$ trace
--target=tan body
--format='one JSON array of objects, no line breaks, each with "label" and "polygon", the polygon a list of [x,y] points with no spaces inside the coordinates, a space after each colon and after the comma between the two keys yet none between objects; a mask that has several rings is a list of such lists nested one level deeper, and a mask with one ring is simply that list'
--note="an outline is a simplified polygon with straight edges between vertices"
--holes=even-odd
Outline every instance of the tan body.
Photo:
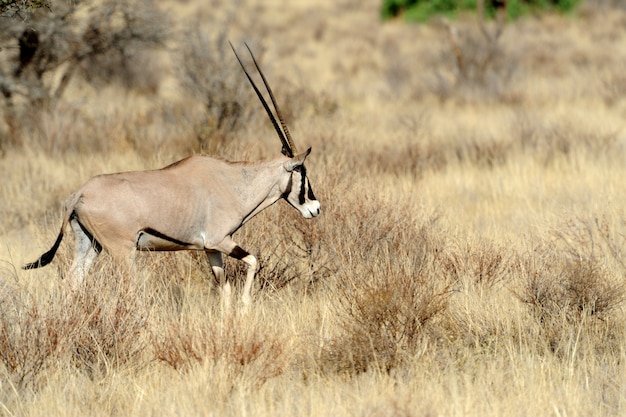
[{"label": "tan body", "polygon": [[311,149],[292,158],[283,156],[274,160],[254,162],[231,162],[203,155],[189,157],[159,170],[127,172],[95,176],[71,196],[66,203],[63,223],[57,240],[51,250],[23,268],[28,269],[40,267],[52,261],[68,223],[72,226],[76,242],[76,251],[71,282],[73,288],[80,284],[101,249],[109,252],[118,264],[132,265],[137,250],[171,251],[182,250],[202,250],[206,252],[216,277],[229,297],[230,285],[225,278],[221,254],[227,254],[248,264],[248,273],[242,299],[247,304],[250,299],[250,292],[257,266],[256,258],[245,251],[232,238],[232,234],[258,213],[283,198],[299,210],[304,217],[309,218],[319,215],[320,203],[313,197],[303,164]]},{"label": "tan body", "polygon": [[[120,258],[131,255],[134,249],[167,250],[181,250],[190,249],[229,252],[233,247],[229,237],[247,221],[263,209],[274,203],[282,196],[289,178],[284,167],[289,158],[283,157],[275,161],[252,163],[232,163],[207,156],[193,156],[159,170],[121,173],[97,176],[89,180],[77,193],[79,197],[74,208],[76,214],[86,228],[92,232],[95,239],[114,256]],[[173,239],[169,240],[149,234],[150,229]]]}]

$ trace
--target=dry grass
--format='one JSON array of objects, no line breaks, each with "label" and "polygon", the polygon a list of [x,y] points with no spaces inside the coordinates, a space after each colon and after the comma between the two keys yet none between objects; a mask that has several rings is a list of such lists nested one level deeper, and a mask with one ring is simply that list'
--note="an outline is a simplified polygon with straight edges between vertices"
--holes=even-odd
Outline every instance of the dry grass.
[{"label": "dry grass", "polygon": [[[445,30],[437,23],[423,26],[378,22],[378,3],[319,2],[314,7],[301,2],[274,1],[262,6],[214,4],[210,10],[195,2],[162,6],[179,17],[173,41],[186,45],[149,59],[157,64],[148,77],[158,88],[128,92],[118,85],[95,90],[75,82],[53,114],[45,114],[37,128],[26,129],[22,147],[7,147],[1,160],[0,257],[0,415],[357,415],[430,416],[623,415],[626,409],[626,187],[625,149],[624,8],[605,9],[588,2],[576,15],[531,17],[507,25],[499,42],[497,60],[487,73],[459,82]],[[98,173],[159,167],[190,153],[207,150],[235,160],[276,155],[280,147],[231,56],[219,41],[249,39],[287,114],[298,147],[314,146],[307,166],[323,215],[308,222],[282,202],[260,214],[235,237],[261,260],[252,309],[225,315],[203,254],[173,253],[140,256],[137,276],[118,276],[106,255],[100,257],[84,287],[70,294],[62,283],[71,261],[71,237],[65,240],[53,264],[37,271],[20,271],[19,266],[45,251],[58,231],[63,200],[87,178]],[[464,48],[476,48],[477,28],[469,16],[453,23],[467,36]],[[227,260],[227,272],[240,285],[246,271],[237,261]],[[212,73],[194,80],[183,77],[201,68],[205,60]]]}]

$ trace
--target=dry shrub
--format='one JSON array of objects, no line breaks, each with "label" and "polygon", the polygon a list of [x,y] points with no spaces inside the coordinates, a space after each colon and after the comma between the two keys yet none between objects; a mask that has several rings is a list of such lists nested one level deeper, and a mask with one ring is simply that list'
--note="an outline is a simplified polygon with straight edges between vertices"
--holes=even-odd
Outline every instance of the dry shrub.
[{"label": "dry shrub", "polygon": [[[534,259],[527,259],[524,266],[527,278],[524,287],[517,295],[519,299],[530,307],[531,313],[540,326],[547,347],[551,350],[562,354],[568,349],[574,334],[596,335],[588,338],[589,343],[594,343],[596,349],[610,348],[612,342],[608,334],[612,332],[598,334],[599,328],[611,328],[612,315],[626,300],[626,269],[619,258],[617,276],[614,268],[609,268],[609,262],[622,256],[611,249],[615,243],[614,236],[604,235],[605,242],[597,240],[607,230],[584,222],[571,222],[565,232],[558,233],[560,243],[566,246],[562,248],[545,248],[535,251]],[[601,226],[596,218],[596,226]],[[539,258],[535,254],[542,254]]]},{"label": "dry shrub", "polygon": [[453,280],[457,282],[461,281],[466,277],[470,278],[474,283],[490,287],[496,286],[510,278],[510,274],[514,265],[514,254],[506,248],[490,241],[480,241],[476,242],[467,242],[462,247],[458,246],[448,246],[441,257],[442,267],[446,274]]},{"label": "dry shrub", "polygon": [[[475,354],[491,354],[505,342],[517,338],[517,332],[511,332],[511,322],[517,317],[509,311],[511,299],[509,295],[509,287],[513,285],[519,276],[520,266],[519,256],[514,249],[484,238],[478,238],[447,245],[441,256],[441,272],[454,284],[454,293],[441,321],[442,337],[438,345],[440,353],[447,350],[460,358]],[[458,363],[462,363],[464,359],[460,359]]]},{"label": "dry shrub", "polygon": [[432,237],[430,233],[430,228],[434,227],[438,219],[438,215],[432,215],[424,220],[421,224],[415,218],[415,209],[410,202],[382,195],[373,195],[365,191],[353,190],[353,194],[344,197],[341,207],[337,207],[332,214],[332,223],[329,228],[341,232],[328,237],[327,243],[343,249],[334,253],[343,264],[353,266],[357,271],[361,265],[370,265],[373,259],[386,259],[391,255],[395,257],[396,253],[409,254],[411,258],[421,258],[424,250],[429,247],[425,239]]},{"label": "dry shrub", "polygon": [[419,352],[430,335],[437,333],[431,325],[439,314],[446,309],[450,288],[447,278],[441,274],[441,248],[433,229],[436,218],[427,219],[422,225],[403,224],[384,209],[363,219],[369,227],[356,232],[360,239],[349,251],[357,265],[339,271],[337,292],[333,299],[333,306],[338,334],[332,338],[322,351],[320,367],[324,370],[352,373],[375,369],[385,371],[395,370]]},{"label": "dry shrub", "polygon": [[106,1],[93,10],[79,41],[80,51],[74,52],[83,75],[88,82],[96,85],[118,81],[126,88],[133,88],[152,94],[158,91],[159,75],[152,70],[156,63],[150,53],[159,48],[163,48],[170,35],[169,30],[171,23],[155,4],[148,2],[137,4],[115,1]]},{"label": "dry shrub", "polygon": [[606,269],[592,259],[579,259],[566,262],[562,270],[564,296],[568,313],[585,314],[602,318],[608,315],[626,299],[625,283],[613,280]]},{"label": "dry shrub", "polygon": [[[23,128],[28,139],[23,139],[26,143],[39,145],[45,152],[53,154],[69,151],[100,151],[108,149],[109,141],[103,141],[101,137],[95,137],[93,133],[99,130],[93,118],[86,116],[80,107],[70,104],[60,103],[53,111],[39,110],[35,109],[23,116],[25,120],[27,116],[32,123],[25,124]],[[85,132],[93,132],[90,134]]]},{"label": "dry shrub", "polygon": [[107,270],[91,275],[77,291],[70,291],[60,282],[48,292],[41,294],[32,294],[24,287],[17,285],[10,302],[4,301],[0,313],[0,358],[9,379],[18,387],[30,386],[36,388],[48,371],[71,364],[80,372],[96,379],[127,366],[138,367],[144,363],[145,332],[148,315],[144,297],[130,278],[117,278]]},{"label": "dry shrub", "polygon": [[64,320],[55,309],[43,307],[31,296],[17,288],[10,300],[4,299],[0,311],[0,359],[2,366],[3,379],[7,380],[19,389],[27,387],[36,388],[40,382],[40,377],[63,356],[68,347],[67,340],[71,335],[65,325]]},{"label": "dry shrub", "polygon": [[336,318],[340,334],[332,340],[323,352],[321,360],[323,369],[350,373],[366,371],[370,369],[390,371],[403,365],[422,348],[429,333],[428,326],[447,306],[447,300],[450,293],[447,286],[417,265],[394,266],[390,264],[385,271],[373,266],[369,274],[362,276],[363,281],[357,282],[346,277],[347,282],[337,295]]},{"label": "dry shrub", "polygon": [[[610,317],[610,313],[626,299],[624,284],[613,281],[593,260],[586,260],[566,262],[554,268],[548,268],[544,271],[535,271],[528,274],[527,282],[522,294],[518,294],[519,299],[530,307],[531,313],[540,326],[542,339],[548,349],[559,354],[564,354],[569,348],[574,335],[583,331],[586,336],[596,332],[598,326],[604,327]],[[602,336],[587,339],[599,348],[611,341]]]},{"label": "dry shrub", "polygon": [[207,367],[225,369],[221,377],[229,378],[233,389],[237,382],[243,380],[252,388],[257,388],[268,380],[283,373],[289,361],[287,347],[288,341],[275,330],[247,315],[219,317],[218,313],[212,317],[205,317],[198,321],[193,321],[183,318],[165,323],[151,336],[156,359],[180,372],[190,371],[200,365]]},{"label": "dry shrub", "polygon": [[336,293],[332,301],[338,335],[332,338],[322,351],[321,364],[322,370],[353,373],[373,369],[390,371],[399,367],[418,352],[430,335],[437,332],[430,325],[446,307],[449,294],[449,282],[442,269],[443,244],[437,227],[438,215],[421,215],[410,201],[372,195],[356,191],[343,199],[345,204],[333,215],[334,224],[341,234],[327,237],[326,242],[339,238],[336,245],[342,249],[334,253],[341,266],[335,276]]},{"label": "dry shrub", "polygon": [[294,209],[285,204],[281,204],[279,217],[287,220],[285,225],[276,233],[280,235],[280,241],[276,243],[263,235],[260,243],[260,253],[263,258],[257,276],[261,290],[275,291],[290,287],[298,292],[308,292],[313,290],[321,283],[325,281],[337,271],[339,267],[336,258],[332,256],[332,250],[326,243],[328,230],[316,220],[312,221],[302,218],[299,214],[289,217],[283,212]]},{"label": "dry shrub", "polygon": [[[157,92],[162,74],[148,69],[156,66],[149,52],[163,47],[168,37],[168,24],[164,15],[150,1],[134,4],[115,0],[108,0],[90,5],[55,2],[51,8],[40,8],[37,13],[26,15],[28,22],[16,17],[2,19],[0,32],[3,43],[19,43],[20,47],[9,55],[4,54],[0,63],[3,113],[8,132],[7,137],[0,137],[0,145],[19,145],[25,141],[41,143],[46,148],[46,127],[42,118],[49,118],[58,111],[57,105],[64,97],[76,74],[82,74],[82,81],[96,85],[108,84],[115,80],[123,81],[124,87],[131,87],[153,95]],[[86,115],[81,112],[70,119],[78,119]],[[80,146],[80,140],[73,145]]]},{"label": "dry shrub", "polygon": [[105,269],[99,274],[89,276],[78,290],[69,295],[67,303],[67,318],[77,323],[72,360],[76,367],[93,377],[98,377],[126,366],[141,366],[143,355],[147,346],[147,328],[150,311],[147,298],[138,279],[134,276],[113,274]]}]

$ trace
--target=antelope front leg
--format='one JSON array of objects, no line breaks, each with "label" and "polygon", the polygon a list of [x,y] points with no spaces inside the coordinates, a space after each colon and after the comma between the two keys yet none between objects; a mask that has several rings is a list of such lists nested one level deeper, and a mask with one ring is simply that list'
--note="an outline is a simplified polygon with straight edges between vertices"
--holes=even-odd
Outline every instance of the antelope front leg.
[{"label": "antelope front leg", "polygon": [[251,290],[255,275],[258,270],[258,263],[257,259],[239,246],[232,239],[228,238],[223,241],[221,246],[225,248],[224,252],[236,259],[245,262],[248,266],[246,281],[244,285],[242,296],[242,302],[245,307],[251,303]]},{"label": "antelope front leg", "polygon": [[[251,290],[255,275],[258,270],[258,263],[257,258],[250,254],[246,254],[241,260],[247,264],[248,266],[246,281],[244,285],[242,296],[242,303],[246,306],[250,304],[251,300]],[[242,248],[237,247],[243,252],[245,253]]]}]

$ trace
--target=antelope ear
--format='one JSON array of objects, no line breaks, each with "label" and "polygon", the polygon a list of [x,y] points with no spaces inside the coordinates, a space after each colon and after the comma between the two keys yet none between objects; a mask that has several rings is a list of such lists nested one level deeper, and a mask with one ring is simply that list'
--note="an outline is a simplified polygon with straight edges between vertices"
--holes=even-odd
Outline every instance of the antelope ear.
[{"label": "antelope ear", "polygon": [[311,151],[311,147],[309,147],[306,151],[294,156],[288,161],[284,163],[284,168],[289,172],[293,171],[296,168],[304,164],[305,160],[310,153]]}]

